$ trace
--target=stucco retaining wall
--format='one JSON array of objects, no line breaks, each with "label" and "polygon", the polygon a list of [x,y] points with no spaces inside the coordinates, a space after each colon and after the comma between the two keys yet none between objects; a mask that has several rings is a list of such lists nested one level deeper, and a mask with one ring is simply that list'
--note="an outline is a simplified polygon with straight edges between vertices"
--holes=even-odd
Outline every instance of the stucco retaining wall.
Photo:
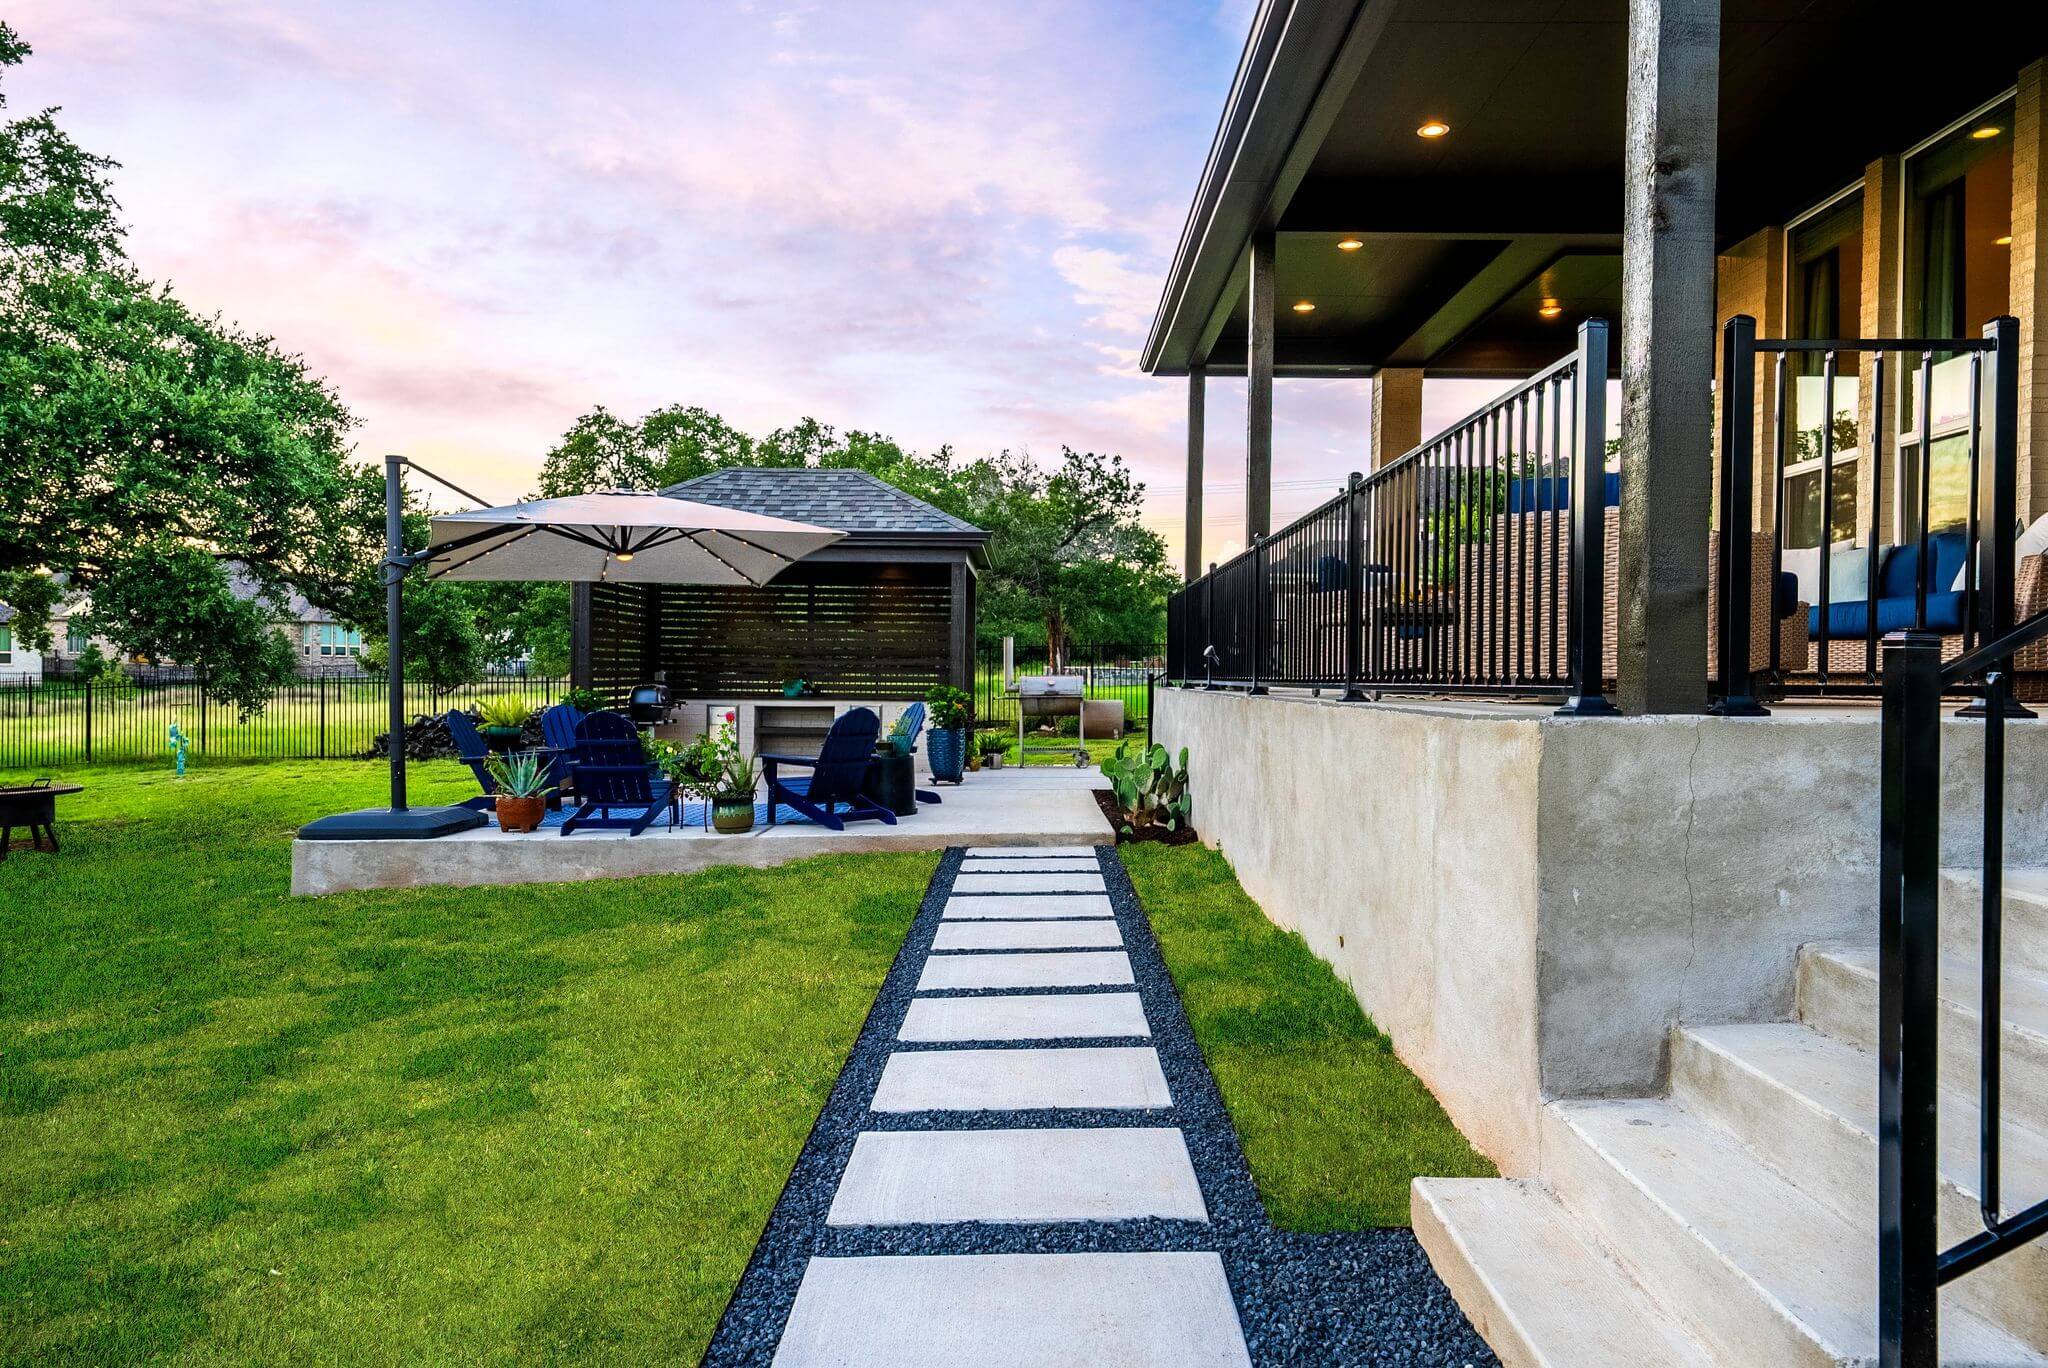
[{"label": "stucco retaining wall", "polygon": [[[1874,709],[1784,709],[1770,719],[1678,718],[1567,720],[1535,707],[1400,702],[1345,704],[1309,698],[1161,689],[1155,697],[1155,739],[1189,750],[1195,824],[1275,923],[1298,931],[1334,967],[1471,1139],[1511,1175],[1536,1171],[1538,1103],[1549,1097],[1653,1094],[1665,1085],[1665,1040],[1671,1025],[1789,1017],[1797,947],[1815,940],[1875,941],[1878,725]],[[2048,725],[2010,726],[2008,849],[2014,862],[2048,863]],[[1952,719],[1945,727],[1944,854],[1950,864],[1974,860],[1982,724]]]}]

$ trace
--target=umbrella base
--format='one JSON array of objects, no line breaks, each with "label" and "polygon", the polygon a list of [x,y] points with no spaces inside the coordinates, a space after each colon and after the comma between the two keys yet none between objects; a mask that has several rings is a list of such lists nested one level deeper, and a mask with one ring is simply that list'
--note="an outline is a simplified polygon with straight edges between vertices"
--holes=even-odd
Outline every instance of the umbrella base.
[{"label": "umbrella base", "polygon": [[461,806],[435,806],[395,811],[389,808],[366,809],[319,818],[301,827],[296,835],[303,840],[367,840],[428,839],[486,826],[488,820],[484,814]]}]

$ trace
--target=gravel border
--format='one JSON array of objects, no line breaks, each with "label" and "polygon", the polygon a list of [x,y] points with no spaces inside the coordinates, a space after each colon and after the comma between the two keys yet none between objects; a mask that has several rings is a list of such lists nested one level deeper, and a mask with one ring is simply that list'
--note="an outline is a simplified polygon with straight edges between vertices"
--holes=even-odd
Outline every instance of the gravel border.
[{"label": "gravel border", "polygon": [[[1196,1043],[1147,918],[1114,847],[1097,847],[1097,856],[1174,1104],[1158,1109],[876,1114],[867,1109],[887,1056],[894,1051],[957,1048],[964,1042],[907,1043],[895,1040],[965,854],[958,846],[947,852],[731,1299],[702,1361],[709,1365],[769,1365],[810,1257],[817,1255],[1213,1250],[1221,1253],[1254,1364],[1497,1365],[1433,1271],[1412,1233],[1403,1228],[1314,1236],[1278,1231],[1269,1222],[1219,1092]],[[1183,1132],[1210,1216],[1207,1223],[1176,1220],[831,1228],[824,1221],[860,1131],[1107,1126],[1176,1126]],[[1028,1048],[1141,1043],[1121,1037],[972,1043],[973,1048]],[[1033,993],[1133,992],[1127,987],[1031,989]],[[956,990],[923,997],[1000,995],[1007,990]]]}]

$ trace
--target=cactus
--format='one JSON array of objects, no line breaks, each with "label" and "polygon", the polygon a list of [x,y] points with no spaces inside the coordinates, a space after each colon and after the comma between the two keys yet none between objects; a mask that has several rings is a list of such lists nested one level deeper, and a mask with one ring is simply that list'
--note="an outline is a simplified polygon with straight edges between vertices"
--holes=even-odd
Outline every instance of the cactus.
[{"label": "cactus", "polygon": [[1136,745],[1127,741],[1102,763],[1101,771],[1110,781],[1123,817],[1122,834],[1132,834],[1135,829],[1157,823],[1174,832],[1187,822],[1191,806],[1188,790],[1188,752],[1184,746],[1179,753],[1177,766],[1164,745]]}]

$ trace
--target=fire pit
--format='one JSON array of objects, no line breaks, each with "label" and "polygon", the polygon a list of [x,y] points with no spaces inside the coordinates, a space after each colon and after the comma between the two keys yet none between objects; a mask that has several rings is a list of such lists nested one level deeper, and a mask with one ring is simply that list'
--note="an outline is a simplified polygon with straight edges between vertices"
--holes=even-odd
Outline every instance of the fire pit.
[{"label": "fire pit", "polygon": [[45,779],[26,786],[0,788],[0,859],[5,859],[11,843],[13,829],[18,826],[26,826],[31,834],[32,848],[40,850],[46,848],[53,853],[59,850],[54,830],[55,797],[83,791],[80,785],[56,785]]}]

